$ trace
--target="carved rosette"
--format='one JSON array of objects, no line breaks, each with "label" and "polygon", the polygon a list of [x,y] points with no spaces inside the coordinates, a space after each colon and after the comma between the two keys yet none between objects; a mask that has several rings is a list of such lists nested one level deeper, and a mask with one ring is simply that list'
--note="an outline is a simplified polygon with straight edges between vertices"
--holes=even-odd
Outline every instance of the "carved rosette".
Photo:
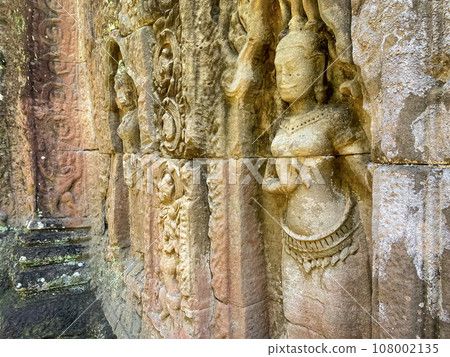
[{"label": "carved rosette", "polygon": [[[166,11],[165,15],[159,18],[154,25],[154,32],[156,35],[156,42],[154,50],[154,76],[155,98],[155,117],[156,125],[160,128],[157,139],[160,143],[160,147],[163,152],[168,155],[174,157],[183,155],[186,150],[185,140],[186,122],[186,103],[182,87],[181,48],[180,50],[181,32],[179,10],[179,5],[175,4],[171,9]],[[172,2],[167,2],[167,6]]]}]

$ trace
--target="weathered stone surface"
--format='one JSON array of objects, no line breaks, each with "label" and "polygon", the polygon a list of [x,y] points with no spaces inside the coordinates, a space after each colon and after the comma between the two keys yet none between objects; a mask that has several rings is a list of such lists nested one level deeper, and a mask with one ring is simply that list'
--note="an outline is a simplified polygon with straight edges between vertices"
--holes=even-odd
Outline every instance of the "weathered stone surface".
[{"label": "weathered stone surface", "polygon": [[448,1],[401,1],[367,0],[359,2],[354,6],[353,37],[355,63],[359,65],[365,86],[365,107],[372,119],[373,147],[374,159],[379,162],[392,163],[449,163],[450,153],[447,143],[450,136],[450,130],[447,119],[449,115],[449,76],[448,72],[450,57],[450,23],[449,19],[450,7]]},{"label": "weathered stone surface", "polygon": [[130,205],[128,189],[125,183],[123,169],[123,154],[117,154],[112,158],[111,177],[109,180],[109,185],[107,201],[108,203],[108,212],[107,216],[109,241],[112,247],[125,248],[130,246]]},{"label": "weathered stone surface", "polygon": [[[235,160],[218,160],[208,161],[209,206],[211,213],[209,224],[209,236],[211,243],[211,259],[212,285],[216,298],[224,303],[244,307],[253,305],[266,299],[266,291],[265,266],[263,256],[263,248],[259,225],[258,216],[259,207],[255,200],[258,196],[254,178],[243,160]],[[247,160],[247,164],[253,166],[256,160]],[[234,212],[230,216],[229,212]]]},{"label": "weathered stone surface", "polygon": [[268,338],[268,320],[265,312],[266,308],[266,302],[264,301],[246,307],[242,307],[231,304],[224,304],[216,299],[213,318],[210,326],[211,332],[211,338],[219,339],[220,338],[233,338],[237,339],[250,338]]},{"label": "weathered stone surface", "polygon": [[[254,168],[257,160],[232,160],[208,160],[209,209],[211,213],[209,224],[209,238],[211,242],[210,261],[210,266],[212,277],[211,284],[216,299],[212,331],[213,337],[243,338],[250,336],[257,338],[267,337],[268,329],[266,310],[266,281],[262,239],[258,217],[258,212],[260,208],[257,203],[258,193],[256,181],[248,167]],[[258,322],[253,321],[258,315]]]},{"label": "weathered stone surface", "polygon": [[0,2],[0,217],[0,226],[23,224],[25,220],[22,213],[26,211],[27,199],[26,187],[24,187],[24,173],[21,168],[25,165],[22,153],[26,146],[24,138],[21,134],[21,128],[26,119],[26,114],[22,113],[22,95],[26,97],[29,93],[29,89],[26,85],[26,77],[28,73],[28,67],[29,53],[25,42],[28,28],[26,3],[15,4],[6,0]]},{"label": "weathered stone surface", "polygon": [[[18,204],[11,200],[10,207],[23,207],[20,211],[8,210],[8,215],[21,221],[22,225],[14,228],[18,234],[8,233],[16,246],[15,251],[8,259],[13,259],[8,266],[11,284],[1,297],[1,337],[41,338],[62,336],[73,337],[113,337],[112,333],[98,304],[93,304],[94,292],[90,289],[91,272],[88,260],[90,235],[103,232],[104,228],[101,197],[105,195],[108,178],[99,179],[110,162],[96,152],[88,151],[96,148],[91,125],[89,101],[83,90],[88,76],[85,65],[80,62],[77,24],[71,13],[76,13],[76,3],[69,1],[58,2],[41,0],[23,2],[23,8],[17,9],[8,2],[7,10],[11,12],[10,17],[15,21],[16,31],[24,33],[22,38],[16,33],[16,39],[24,41],[25,51],[15,59],[27,62],[27,84],[22,90],[21,114],[16,115],[16,122],[9,134],[18,136],[7,144],[11,152],[9,164],[16,165],[21,161],[21,170],[14,169],[9,183],[10,189],[17,189]],[[93,308],[72,331],[68,332],[70,325],[91,303]],[[8,99],[11,106],[8,110],[12,113],[18,91],[23,83],[19,81]],[[18,173],[23,176],[20,189],[14,182]],[[17,62],[15,71],[20,80],[21,65]],[[19,51],[23,47],[20,42],[16,45]],[[20,126],[20,134],[13,132]],[[1,27],[5,26],[2,15]],[[7,219],[2,215],[2,224]],[[21,141],[21,147],[14,146]]]},{"label": "weathered stone surface", "polygon": [[448,208],[450,204],[449,190],[450,184],[450,171],[445,168],[418,166],[384,166],[375,170],[374,183],[374,309],[379,325],[374,325],[375,332],[374,336],[401,338],[448,338],[448,298],[445,293],[448,288],[448,268],[445,260],[449,247],[449,225]]},{"label": "weathered stone surface", "polygon": [[449,162],[449,84],[449,6],[447,1],[373,0],[77,0],[0,0],[0,337],[95,337],[142,338],[299,338],[450,337],[448,239],[450,175],[446,166]]}]

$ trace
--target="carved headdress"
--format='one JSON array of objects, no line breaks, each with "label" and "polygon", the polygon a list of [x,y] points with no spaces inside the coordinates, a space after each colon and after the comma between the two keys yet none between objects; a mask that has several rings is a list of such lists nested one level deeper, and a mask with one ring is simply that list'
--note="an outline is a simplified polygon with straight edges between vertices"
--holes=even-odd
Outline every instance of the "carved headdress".
[{"label": "carved headdress", "polygon": [[314,81],[314,90],[316,98],[319,103],[325,102],[327,94],[326,78],[325,74],[327,58],[327,43],[325,38],[313,30],[305,28],[302,17],[294,17],[289,24],[289,31],[287,35],[281,39],[277,47],[277,56],[284,52],[291,51],[299,51],[306,58],[314,61],[317,66],[317,73],[312,75],[313,76],[312,81]]},{"label": "carved headdress", "polygon": [[128,74],[124,63],[121,59],[118,66],[117,72],[114,79],[115,81],[115,86],[116,92],[118,88],[125,88],[133,102],[134,105],[136,105],[136,89],[133,81],[129,74]]},{"label": "carved headdress", "polygon": [[352,54],[351,47],[352,43],[351,36],[351,25],[352,11],[351,0],[280,0],[280,4],[290,3],[290,11],[286,10],[282,12],[285,18],[283,22],[286,23],[286,17],[291,16],[289,27],[292,31],[296,27],[305,28],[320,32],[326,28],[334,37],[336,57],[342,62],[352,64]]}]

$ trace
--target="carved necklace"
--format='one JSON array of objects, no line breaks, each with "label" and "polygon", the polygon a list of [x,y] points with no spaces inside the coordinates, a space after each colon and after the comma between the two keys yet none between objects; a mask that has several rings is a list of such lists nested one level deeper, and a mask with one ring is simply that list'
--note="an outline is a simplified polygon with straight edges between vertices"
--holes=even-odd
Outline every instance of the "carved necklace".
[{"label": "carved necklace", "polygon": [[332,111],[328,108],[324,108],[320,109],[315,109],[309,112],[304,115],[299,116],[295,116],[288,119],[286,123],[281,123],[280,127],[289,134],[292,134],[302,128],[310,124],[312,124],[332,115]]}]

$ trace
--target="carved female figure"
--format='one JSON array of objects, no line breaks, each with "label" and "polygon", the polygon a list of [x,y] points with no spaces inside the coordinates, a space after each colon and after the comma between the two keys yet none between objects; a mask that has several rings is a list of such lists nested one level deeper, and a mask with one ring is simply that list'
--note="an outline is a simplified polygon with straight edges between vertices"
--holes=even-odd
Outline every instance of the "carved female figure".
[{"label": "carved female figure", "polygon": [[[283,300],[285,316],[288,322],[287,333],[290,338],[322,337],[329,338],[370,337],[370,276],[367,247],[354,195],[342,173],[344,164],[337,157],[351,158],[369,152],[368,140],[359,123],[344,106],[322,104],[325,97],[324,74],[326,63],[326,44],[316,32],[306,29],[294,19],[290,25],[290,32],[280,42],[277,48],[275,61],[278,88],[282,99],[290,104],[289,112],[283,119],[271,146],[272,153],[277,159],[276,167],[268,166],[263,187],[267,192],[287,195],[287,205],[281,221],[284,248],[282,260],[283,282]],[[302,176],[301,167],[307,161],[316,167],[324,180],[318,184]],[[354,160],[349,158],[348,163],[355,178],[359,177],[365,183],[364,169],[354,165]],[[287,157],[290,163],[285,165]]]},{"label": "carved female figure", "polygon": [[124,153],[138,153],[140,150],[140,135],[138,115],[136,88],[133,81],[126,71],[124,64],[121,61],[115,78],[115,89],[117,96],[116,100],[118,108],[122,111],[122,119],[117,131],[118,136],[123,140],[123,149]]}]

